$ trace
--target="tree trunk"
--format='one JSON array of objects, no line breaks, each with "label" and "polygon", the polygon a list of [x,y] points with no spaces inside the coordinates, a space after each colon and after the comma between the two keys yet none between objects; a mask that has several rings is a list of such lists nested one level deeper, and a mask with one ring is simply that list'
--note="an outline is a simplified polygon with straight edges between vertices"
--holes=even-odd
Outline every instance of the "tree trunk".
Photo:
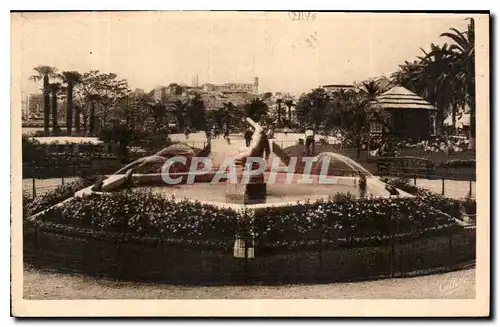
[{"label": "tree trunk", "polygon": [[44,132],[45,136],[49,136],[49,130],[50,110],[50,102],[49,95],[50,97],[49,90],[49,77],[46,73],[43,78],[43,95],[44,115]]},{"label": "tree trunk", "polygon": [[476,128],[475,109],[475,103],[470,106],[471,110],[470,111],[470,117],[469,136],[469,142],[468,149],[473,150],[475,150],[476,132]]},{"label": "tree trunk", "polygon": [[76,106],[75,109],[75,120],[74,118],[75,124],[75,131],[78,135],[80,132],[80,119],[81,111],[79,106]]},{"label": "tree trunk", "polygon": [[281,102],[279,102],[277,103],[278,117],[278,126],[280,126],[281,120]]},{"label": "tree trunk", "polygon": [[95,125],[95,103],[91,102],[90,112],[89,123],[89,132],[90,136],[92,136],[94,135]]},{"label": "tree trunk", "polygon": [[457,109],[455,105],[453,105],[452,110],[452,135],[456,135],[456,109]]},{"label": "tree trunk", "polygon": [[[436,108],[438,109],[436,113],[435,126],[435,131],[436,135],[442,135],[443,133],[444,115],[443,109],[441,108]],[[437,107],[437,105],[435,106]]]},{"label": "tree trunk", "polygon": [[83,120],[83,127],[84,135],[87,136],[87,130],[88,130],[87,128],[88,118],[87,114],[83,113],[82,112]]},{"label": "tree trunk", "polygon": [[56,135],[58,128],[58,120],[57,113],[58,115],[57,108],[57,93],[58,92],[54,91],[52,93],[52,131],[53,135]]},{"label": "tree trunk", "polygon": [[361,149],[361,139],[360,137],[356,137],[356,159],[358,160],[360,159]]},{"label": "tree trunk", "polygon": [[68,136],[71,136],[72,132],[72,125],[73,105],[73,86],[70,84],[68,84],[67,93],[67,113],[66,124],[67,132]]},{"label": "tree trunk", "polygon": [[292,113],[291,110],[291,106],[288,106],[288,115],[289,125],[291,125],[291,117]]}]

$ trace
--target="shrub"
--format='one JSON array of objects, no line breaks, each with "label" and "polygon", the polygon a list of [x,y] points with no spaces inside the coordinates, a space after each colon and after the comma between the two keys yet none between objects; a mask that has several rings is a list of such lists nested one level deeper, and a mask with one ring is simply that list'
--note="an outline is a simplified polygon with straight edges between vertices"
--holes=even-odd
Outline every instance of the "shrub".
[{"label": "shrub", "polygon": [[34,200],[30,201],[23,199],[23,204],[26,203],[25,209],[23,213],[25,217],[38,213],[60,202],[69,198],[74,195],[74,193],[88,186],[92,185],[95,181],[91,178],[85,179],[82,179],[62,185],[60,185],[53,190],[36,197]]},{"label": "shrub", "polygon": [[459,228],[454,219],[449,217],[429,206],[425,200],[420,198],[368,198],[370,199],[346,200],[340,203],[332,202],[319,202],[297,206],[277,207],[256,210],[254,220],[254,231],[260,248],[291,248],[307,244],[310,240],[317,245],[318,241],[335,243],[342,242],[359,242],[363,239],[376,243],[385,241],[392,234],[412,233],[426,231],[436,231],[447,227],[454,228]]},{"label": "shrub", "polygon": [[338,192],[333,195],[334,196],[329,196],[328,200],[332,202],[341,203],[355,200],[356,198],[356,196],[349,192],[345,193],[341,192]]},{"label": "shrub", "polygon": [[409,179],[401,178],[384,178],[383,181],[389,185],[411,194],[421,197],[429,206],[448,214],[455,218],[462,220],[464,212],[473,209],[466,209],[466,206],[470,208],[473,201],[475,207],[475,200],[463,201],[462,200],[452,199],[416,186],[412,184]]},{"label": "shrub", "polygon": [[147,192],[118,192],[107,195],[91,195],[73,199],[60,207],[52,210],[40,218],[43,220],[83,228],[90,228],[96,231],[103,231],[129,234],[135,236],[154,236],[166,239],[181,239],[187,243],[194,241],[208,241],[216,244],[222,242],[227,246],[234,240],[237,230],[237,212],[230,209],[223,209],[197,202],[177,201]]},{"label": "shrub", "polygon": [[441,163],[437,166],[444,168],[475,168],[476,166],[476,160],[474,159],[453,159]]},{"label": "shrub", "polygon": [[440,233],[449,228],[460,228],[454,219],[431,207],[425,198],[373,198],[357,199],[347,195],[339,195],[340,202],[328,201],[321,201],[281,207],[271,207],[240,212],[195,202],[177,201],[147,192],[119,192],[106,195],[91,195],[73,199],[59,207],[48,210],[40,219],[47,222],[91,230],[97,233],[109,232],[138,237],[158,237],[164,240],[179,240],[187,244],[201,243],[216,246],[231,247],[235,237],[255,236],[258,249],[282,248],[293,249],[312,243],[316,246],[320,243],[379,244],[390,241],[391,235],[424,234]]}]

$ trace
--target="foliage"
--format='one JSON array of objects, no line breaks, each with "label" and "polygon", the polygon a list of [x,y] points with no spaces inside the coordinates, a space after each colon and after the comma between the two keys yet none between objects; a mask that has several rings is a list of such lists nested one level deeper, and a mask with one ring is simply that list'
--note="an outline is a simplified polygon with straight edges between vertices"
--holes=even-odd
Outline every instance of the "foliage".
[{"label": "foliage", "polygon": [[76,95],[76,99],[80,102],[84,119],[84,128],[88,130],[89,134],[93,136],[96,131],[98,117],[102,121],[102,125],[106,125],[108,121],[110,109],[114,107],[128,94],[129,90],[127,81],[123,79],[119,79],[117,75],[113,73],[106,73],[96,70],[92,70],[83,74],[81,78],[82,82],[75,90]]},{"label": "foliage", "polygon": [[[461,106],[467,105],[470,111],[471,119],[470,138],[475,139],[475,38],[474,19],[470,18],[467,31],[461,32],[454,28],[447,32],[441,34],[442,37],[452,41],[451,46],[445,43],[442,47],[431,43],[429,52],[422,50],[423,55],[412,62],[405,61],[396,72],[391,75],[394,83],[400,84],[434,104],[438,110],[437,120],[439,129],[442,130],[445,115],[451,110],[454,129],[456,124],[456,110]],[[475,145],[472,140],[470,146]]]},{"label": "foliage", "polygon": [[447,198],[441,195],[416,186],[412,184],[409,179],[401,178],[385,178],[381,179],[386,183],[403,191],[422,198],[429,206],[437,209],[457,219],[462,220],[464,213],[472,207],[471,203],[476,201],[468,198],[464,201],[455,199]]},{"label": "foliage", "polygon": [[446,161],[442,162],[437,166],[444,168],[476,168],[476,160],[474,159],[453,159]]},{"label": "foliage", "polygon": [[50,191],[38,196],[33,200],[28,200],[27,198],[23,198],[23,204],[25,204],[24,217],[30,216],[34,214],[38,213],[44,210],[73,196],[75,192],[76,192],[86,187],[91,185],[95,182],[95,178],[89,178],[83,179],[84,178],[68,183],[61,185]]},{"label": "foliage", "polygon": [[323,88],[317,88],[306,94],[304,94],[300,97],[296,107],[296,112],[297,118],[302,124],[311,125],[315,127],[316,131],[318,131],[323,122],[324,122],[328,112],[331,108],[330,97]]},{"label": "foliage", "polygon": [[91,195],[73,199],[58,208],[52,209],[39,218],[43,220],[81,228],[89,228],[98,232],[113,232],[136,236],[160,237],[166,239],[181,239],[186,243],[198,241],[210,241],[230,247],[236,236],[254,236],[258,248],[295,248],[311,241],[317,242],[366,242],[377,243],[386,242],[394,235],[428,233],[438,233],[449,228],[460,228],[454,220],[430,204],[427,198],[373,198],[357,199],[349,195],[337,195],[334,201],[325,201],[309,202],[280,207],[270,207],[253,210],[236,211],[202,204],[198,202],[178,201],[146,192],[128,192],[124,191],[103,195]]},{"label": "foliage", "polygon": [[247,102],[244,106],[245,115],[251,118],[256,121],[260,121],[266,116],[269,114],[269,109],[266,103],[262,100],[258,98],[254,98],[249,102]]},{"label": "foliage", "polygon": [[53,78],[57,76],[57,69],[54,67],[44,65],[38,66],[34,68],[36,74],[29,78],[35,81],[43,80],[43,101],[44,111],[43,109],[44,117],[44,132],[46,136],[49,135],[49,128],[50,106],[49,98],[50,92],[50,87],[49,89],[50,82],[50,78]]},{"label": "foliage", "polygon": [[[68,135],[72,135],[73,119],[73,108],[74,110],[73,101],[73,93],[75,85],[81,84],[83,80],[82,76],[79,72],[75,71],[63,71],[58,77],[66,84],[67,94],[66,92],[67,105],[66,124],[66,128]],[[76,132],[79,133],[80,129],[80,107],[76,105],[75,122]]]},{"label": "foliage", "polygon": [[376,243],[387,241],[390,235],[397,234],[440,230],[448,227],[457,228],[455,221],[449,218],[427,204],[422,198],[369,198],[365,199],[351,200],[346,199],[342,202],[319,202],[287,207],[274,207],[256,210],[254,220],[254,226],[257,243],[260,248],[292,248],[305,245],[310,242],[317,243],[321,240],[324,244],[332,242],[337,244],[343,241],[367,239],[371,242]]},{"label": "foliage", "polygon": [[202,99],[199,95],[197,95],[190,100],[186,110],[186,115],[188,118],[188,122],[190,127],[196,130],[204,130],[206,126],[205,109],[205,105]]},{"label": "foliage", "polygon": [[334,196],[329,196],[329,201],[331,201],[337,203],[341,203],[345,202],[354,201],[356,198],[357,197],[353,194],[349,192],[345,193],[342,192],[338,192],[333,195]]},{"label": "foliage", "polygon": [[223,209],[195,202],[177,201],[150,193],[136,193],[118,192],[103,196],[91,195],[73,199],[69,202],[45,215],[41,219],[78,227],[91,228],[97,231],[104,231],[124,233],[140,236],[160,236],[167,239],[182,239],[187,243],[198,240],[211,240],[231,245],[237,230],[237,212],[230,209]]}]

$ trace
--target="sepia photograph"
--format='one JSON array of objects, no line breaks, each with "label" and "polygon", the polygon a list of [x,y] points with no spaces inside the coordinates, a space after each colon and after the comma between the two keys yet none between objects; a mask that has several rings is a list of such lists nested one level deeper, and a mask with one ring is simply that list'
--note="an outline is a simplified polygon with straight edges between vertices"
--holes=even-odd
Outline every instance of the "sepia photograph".
[{"label": "sepia photograph", "polygon": [[490,294],[490,18],[489,12],[423,13],[253,11],[91,11],[87,12],[11,12],[11,189],[12,315],[19,316],[268,316],[272,315],[373,316],[489,316]]}]

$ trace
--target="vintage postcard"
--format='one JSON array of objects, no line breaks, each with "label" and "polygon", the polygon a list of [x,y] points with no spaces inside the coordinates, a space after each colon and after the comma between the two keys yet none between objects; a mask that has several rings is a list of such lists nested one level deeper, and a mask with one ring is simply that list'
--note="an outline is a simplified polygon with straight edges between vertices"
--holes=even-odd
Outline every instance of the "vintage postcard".
[{"label": "vintage postcard", "polygon": [[365,316],[490,316],[490,277],[490,120],[489,13],[426,13],[140,11],[129,12],[11,12],[12,136],[12,314],[16,316]]}]

